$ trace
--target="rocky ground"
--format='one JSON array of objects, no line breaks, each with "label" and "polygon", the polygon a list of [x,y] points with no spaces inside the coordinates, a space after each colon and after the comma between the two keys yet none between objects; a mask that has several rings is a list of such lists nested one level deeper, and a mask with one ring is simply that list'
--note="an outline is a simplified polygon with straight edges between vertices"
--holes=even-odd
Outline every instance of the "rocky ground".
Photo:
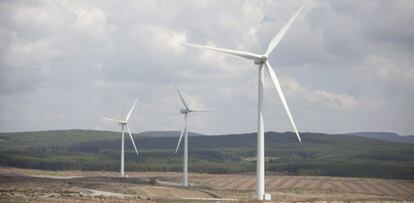
[{"label": "rocky ground", "polygon": [[[190,181],[193,185],[188,188],[180,187],[180,183],[181,173],[130,172],[128,178],[120,178],[116,172],[103,172],[95,171],[91,172],[75,171],[49,171],[9,168],[0,168],[0,202],[254,202],[255,176],[250,174],[238,175],[190,174]],[[266,179],[266,191],[272,194],[273,201],[278,202],[414,202],[414,180],[402,180],[359,178],[324,177],[310,176],[284,176],[268,175]]]}]

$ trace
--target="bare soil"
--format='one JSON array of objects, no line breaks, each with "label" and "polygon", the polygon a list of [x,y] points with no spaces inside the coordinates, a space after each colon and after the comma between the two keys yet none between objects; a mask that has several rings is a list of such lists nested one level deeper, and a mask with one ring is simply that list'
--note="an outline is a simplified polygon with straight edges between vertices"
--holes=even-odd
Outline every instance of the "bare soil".
[{"label": "bare soil", "polygon": [[[179,185],[181,178],[181,173],[139,172],[128,172],[128,178],[120,178],[116,172],[93,171],[88,172],[82,171],[48,171],[0,167],[0,202],[254,202],[255,186],[255,176],[251,174],[236,175],[190,174],[191,187],[186,188]],[[273,202],[414,202],[414,180],[405,180],[331,177],[268,175],[266,179],[266,191],[272,194]]]}]

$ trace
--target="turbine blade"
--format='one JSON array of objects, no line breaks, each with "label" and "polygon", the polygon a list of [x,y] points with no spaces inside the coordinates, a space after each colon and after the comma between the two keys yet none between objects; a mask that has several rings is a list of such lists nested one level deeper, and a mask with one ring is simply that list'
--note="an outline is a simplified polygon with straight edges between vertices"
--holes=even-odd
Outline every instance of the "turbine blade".
[{"label": "turbine blade", "polygon": [[109,121],[120,122],[126,122],[118,119],[115,119],[104,117],[101,118]]},{"label": "turbine blade", "polygon": [[134,147],[137,154],[138,155],[139,155],[138,152],[137,148],[135,144],[134,140],[132,136],[132,134],[130,130],[128,125],[126,125],[130,138]]},{"label": "turbine blade", "polygon": [[184,134],[187,130],[188,121],[189,117],[189,113],[188,112],[185,116],[185,123],[184,128],[181,133],[179,139],[175,152],[176,154],[178,151],[178,149],[180,145],[181,140]]},{"label": "turbine blade", "polygon": [[217,111],[220,109],[194,109],[196,110],[191,109],[191,112],[204,112],[213,111]]},{"label": "turbine blade", "polygon": [[295,124],[288,106],[284,95],[278,79],[274,71],[270,65],[270,64],[267,60],[265,64],[266,65],[266,69],[269,74],[273,84],[275,87],[283,105],[286,112],[298,138],[299,142],[301,142],[301,138]]},{"label": "turbine blade", "polygon": [[280,31],[276,35],[271,41],[269,44],[265,54],[267,57],[279,43],[283,37],[289,29],[297,17],[304,7],[305,3],[303,3],[299,9],[296,12],[289,20]]},{"label": "turbine blade", "polygon": [[137,98],[134,103],[127,115],[125,120],[126,120],[127,123],[133,111],[138,100],[138,98]]},{"label": "turbine blade", "polygon": [[261,57],[259,55],[247,52],[233,50],[227,49],[219,48],[208,46],[193,44],[187,43],[183,43],[186,45],[192,47],[200,48],[209,50],[223,53],[234,56],[239,57],[245,59],[251,60],[260,59]]},{"label": "turbine blade", "polygon": [[178,86],[174,86],[176,90],[176,91],[180,98],[182,102],[186,109],[189,109],[189,107],[185,101],[181,93],[177,87]]}]

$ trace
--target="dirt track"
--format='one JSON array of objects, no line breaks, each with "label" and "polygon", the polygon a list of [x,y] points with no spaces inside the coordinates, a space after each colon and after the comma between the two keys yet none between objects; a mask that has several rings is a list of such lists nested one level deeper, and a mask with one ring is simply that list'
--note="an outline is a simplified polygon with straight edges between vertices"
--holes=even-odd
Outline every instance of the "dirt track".
[{"label": "dirt track", "polygon": [[[180,182],[181,173],[146,173],[134,172],[128,173],[129,178],[118,178],[115,172],[48,171],[7,168],[0,168],[0,202],[126,202],[201,202],[215,202],[219,201],[250,202],[254,196],[255,180],[255,175],[222,175],[200,174],[190,174],[190,182],[195,184],[190,188],[184,188],[176,185]],[[307,176],[266,176],[266,191],[272,194],[273,201],[280,202],[319,202],[327,201],[344,202],[357,201],[369,202],[390,201],[395,202],[410,201],[414,202],[414,181],[382,179],[325,177]],[[155,184],[150,184],[150,177],[157,180]]]}]

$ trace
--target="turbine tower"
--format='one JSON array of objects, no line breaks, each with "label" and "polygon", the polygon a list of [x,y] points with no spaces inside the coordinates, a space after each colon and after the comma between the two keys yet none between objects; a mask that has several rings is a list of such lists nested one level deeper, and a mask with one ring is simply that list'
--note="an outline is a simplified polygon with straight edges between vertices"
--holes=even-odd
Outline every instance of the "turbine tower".
[{"label": "turbine tower", "polygon": [[138,100],[138,98],[137,98],[134,103],[132,107],[128,113],[125,119],[126,120],[113,119],[111,118],[103,117],[103,119],[116,122],[121,126],[122,137],[121,140],[121,162],[120,175],[121,177],[125,177],[124,170],[124,128],[126,127],[133,145],[136,153],[137,153],[138,156],[138,151],[134,141],[130,130],[128,125],[128,121],[133,111]]},{"label": "turbine tower", "polygon": [[184,135],[184,150],[183,157],[184,155],[183,164],[183,178],[182,182],[183,186],[187,187],[188,185],[188,124],[190,113],[195,112],[202,112],[211,111],[214,109],[193,109],[189,107],[178,88],[175,86],[176,91],[182,102],[184,106],[184,109],[181,109],[180,113],[184,115],[185,125],[184,123],[184,128],[181,132],[175,152],[176,154],[178,151],[178,149],[180,145],[180,143]]},{"label": "turbine tower", "polygon": [[270,42],[265,53],[263,54],[256,54],[248,52],[232,50],[193,44],[185,44],[188,46],[205,49],[222,53],[253,61],[258,67],[258,75],[259,79],[258,88],[258,120],[257,143],[257,157],[256,180],[256,198],[260,200],[269,199],[270,195],[265,194],[265,182],[264,177],[265,171],[264,162],[264,135],[263,112],[263,97],[264,75],[264,69],[266,69],[275,88],[280,98],[284,108],[293,127],[299,142],[302,142],[291,114],[278,79],[268,60],[269,54],[274,50],[295,20],[304,7],[304,3],[289,20],[274,38]]}]

